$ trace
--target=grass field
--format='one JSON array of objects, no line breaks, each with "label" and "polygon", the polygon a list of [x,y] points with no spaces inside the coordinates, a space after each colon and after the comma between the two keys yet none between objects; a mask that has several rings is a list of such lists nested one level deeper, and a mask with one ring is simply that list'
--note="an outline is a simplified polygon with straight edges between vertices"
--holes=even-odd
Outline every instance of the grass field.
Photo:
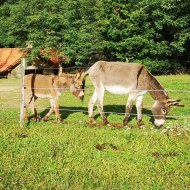
[{"label": "grass field", "polygon": [[[153,102],[149,94],[146,94],[144,100],[143,119],[146,126],[145,130],[137,128],[136,115],[131,115],[129,124],[131,129],[122,128],[122,122],[127,96],[112,95],[106,92],[104,103],[106,112],[108,112],[108,120],[114,125],[111,127],[102,126],[102,121],[98,113],[95,111],[95,117],[97,121],[97,126],[90,126],[87,111],[87,107],[88,101],[93,92],[91,82],[87,80],[87,89],[85,99],[83,103],[66,91],[60,98],[61,110],[61,117],[65,122],[62,124],[56,124],[54,114],[47,122],[43,122],[36,123],[32,120],[24,124],[24,127],[20,127],[19,121],[20,105],[20,79],[0,79],[0,189],[48,189],[89,190],[96,189],[100,190],[155,189],[155,190],[162,189],[166,190],[171,189],[177,190],[190,189],[190,79],[190,75],[180,75],[162,76],[157,77],[158,81],[164,86],[166,90],[174,90],[167,93],[174,99],[181,99],[181,103],[186,105],[184,108],[172,107],[165,124],[161,129],[155,129],[152,123],[152,118],[150,109]],[[39,114],[43,117],[47,112],[49,108],[49,100],[45,99],[38,99],[36,104]],[[136,114],[135,106],[132,113]],[[71,111],[73,110],[83,110],[81,111]]]}]

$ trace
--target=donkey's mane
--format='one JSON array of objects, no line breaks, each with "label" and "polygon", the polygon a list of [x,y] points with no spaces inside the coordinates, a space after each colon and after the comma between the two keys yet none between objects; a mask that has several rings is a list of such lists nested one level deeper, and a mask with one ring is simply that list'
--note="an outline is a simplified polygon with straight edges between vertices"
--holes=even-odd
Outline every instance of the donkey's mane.
[{"label": "donkey's mane", "polygon": [[150,94],[154,100],[164,100],[169,98],[164,88],[163,87],[151,73],[149,73],[149,87],[148,89]]}]

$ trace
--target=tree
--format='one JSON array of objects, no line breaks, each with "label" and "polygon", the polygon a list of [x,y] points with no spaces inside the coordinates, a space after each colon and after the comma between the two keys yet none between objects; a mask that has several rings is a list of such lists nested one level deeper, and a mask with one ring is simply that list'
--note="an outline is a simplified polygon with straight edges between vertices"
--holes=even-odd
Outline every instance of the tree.
[{"label": "tree", "polygon": [[[113,60],[120,60],[124,61],[126,58],[132,61],[135,60],[141,60],[145,65],[148,60],[147,66],[148,65],[150,70],[154,71],[158,71],[158,67],[160,67],[159,71],[162,71],[164,66],[166,73],[173,72],[178,68],[180,63],[184,66],[189,62],[189,36],[190,24],[189,8],[190,2],[188,1],[177,0],[177,1],[172,0],[150,1],[145,0],[139,1],[122,1],[104,0],[105,12],[104,18],[106,16],[108,24],[107,25],[107,31],[102,34],[105,40],[104,47],[104,52],[109,56],[106,58]],[[151,66],[150,61],[154,61]]]},{"label": "tree", "polygon": [[[5,2],[0,2],[0,47],[25,47],[25,41],[32,41],[33,45],[31,53],[31,58],[35,58],[39,54],[39,50],[54,48],[60,51],[60,56],[67,58],[67,62],[77,65],[90,65],[100,59],[117,61],[124,61],[127,59],[131,62],[137,60],[148,66],[150,70],[162,72],[163,68],[167,69],[167,73],[173,72],[180,67],[189,67],[190,49],[189,42],[190,44],[190,2],[187,0],[162,0],[158,1],[152,0],[122,0],[118,1],[112,0],[67,0],[63,1],[59,0],[34,0],[30,1],[20,0],[9,0]],[[50,55],[43,55],[46,59]]]},{"label": "tree", "polygon": [[116,60],[120,60],[124,61],[127,58],[131,59],[138,58],[142,58],[147,52],[143,49],[147,46],[150,46],[149,36],[147,34],[147,30],[149,30],[149,35],[152,33],[149,29],[149,23],[145,23],[148,17],[148,15],[145,10],[147,5],[143,5],[141,1],[128,1],[118,2],[107,0],[105,0],[105,12],[104,16],[108,19],[107,30],[103,35],[105,40],[104,47],[105,45],[105,51],[110,53],[109,58]]},{"label": "tree", "polygon": [[21,0],[13,4],[5,3],[1,8],[3,15],[1,15],[1,25],[4,26],[0,33],[1,37],[0,45],[4,47],[15,45],[16,46],[25,47],[25,41],[32,41],[33,47],[31,54],[32,58],[36,57],[39,53],[39,50],[47,48],[55,48],[59,50],[60,56],[64,56],[68,58],[68,61],[72,61],[77,64],[87,63],[90,56],[94,53],[99,36],[98,31],[97,22],[99,7],[101,5],[101,1],[86,0],[72,1],[61,1],[49,0],[45,1],[39,0],[27,1]]}]

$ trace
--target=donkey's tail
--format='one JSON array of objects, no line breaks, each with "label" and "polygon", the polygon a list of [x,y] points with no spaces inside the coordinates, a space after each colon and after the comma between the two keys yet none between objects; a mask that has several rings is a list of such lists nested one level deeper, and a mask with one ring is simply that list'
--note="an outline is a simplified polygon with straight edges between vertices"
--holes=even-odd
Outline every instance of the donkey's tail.
[{"label": "donkey's tail", "polygon": [[[85,95],[85,89],[86,77],[89,73],[88,74],[88,69],[85,73],[84,71],[82,82],[82,88]],[[82,102],[84,101],[84,97],[83,95]]]},{"label": "donkey's tail", "polygon": [[82,86],[82,88],[85,92],[85,87],[86,77],[89,73],[88,74],[88,69],[83,75]]}]

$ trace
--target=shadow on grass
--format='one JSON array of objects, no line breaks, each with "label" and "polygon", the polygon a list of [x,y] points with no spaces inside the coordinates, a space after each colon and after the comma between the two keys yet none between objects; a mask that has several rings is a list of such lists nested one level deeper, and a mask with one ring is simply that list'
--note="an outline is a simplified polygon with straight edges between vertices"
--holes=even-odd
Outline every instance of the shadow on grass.
[{"label": "shadow on grass", "polygon": [[[70,107],[60,106],[60,116],[62,121],[63,121],[71,115],[77,112],[81,112],[86,116],[84,117],[88,117],[88,107],[84,107],[80,106],[76,107],[77,106]],[[106,113],[106,117],[113,113],[117,115],[122,115],[124,119],[125,107],[125,105],[106,105],[104,106],[104,110]],[[142,117],[146,116],[149,117],[149,121],[152,123],[154,123],[154,119],[152,115],[152,113],[150,109],[143,108],[142,112],[143,116]],[[133,106],[130,117],[129,116],[128,122],[132,121],[133,119],[137,117],[137,113],[136,108],[137,107]],[[100,118],[100,115],[96,106],[94,106],[94,115],[95,121],[99,116]],[[50,108],[50,107],[41,112],[39,112],[40,117],[43,118],[48,112]],[[175,118],[167,118],[167,120],[175,120]],[[50,117],[48,120],[52,120],[54,119]],[[121,122],[122,124],[122,121]]]},{"label": "shadow on grass", "polygon": [[[125,105],[121,106],[123,105],[108,105],[104,106],[105,113],[106,112],[112,112],[119,115],[121,114],[123,117],[124,119],[125,111]],[[134,105],[132,109],[129,117],[128,120],[129,124],[135,117],[136,120],[137,116],[137,111],[135,106]],[[152,113],[151,110],[144,108],[143,107],[142,113],[143,115],[147,115],[150,119],[150,123],[151,121],[153,124],[154,120],[152,115],[151,117]],[[111,114],[107,114],[108,117]]]},{"label": "shadow on grass", "polygon": [[[73,106],[73,107],[60,106],[60,114],[61,120],[64,120],[70,116],[68,115],[71,115],[77,112],[83,112],[83,114],[88,115],[88,108],[83,107],[79,106],[77,107]],[[43,111],[38,113],[42,119],[46,114],[47,114],[50,109],[50,107],[49,107]],[[51,120],[51,115],[50,118],[47,120]],[[55,114],[54,112],[53,114]]]}]

